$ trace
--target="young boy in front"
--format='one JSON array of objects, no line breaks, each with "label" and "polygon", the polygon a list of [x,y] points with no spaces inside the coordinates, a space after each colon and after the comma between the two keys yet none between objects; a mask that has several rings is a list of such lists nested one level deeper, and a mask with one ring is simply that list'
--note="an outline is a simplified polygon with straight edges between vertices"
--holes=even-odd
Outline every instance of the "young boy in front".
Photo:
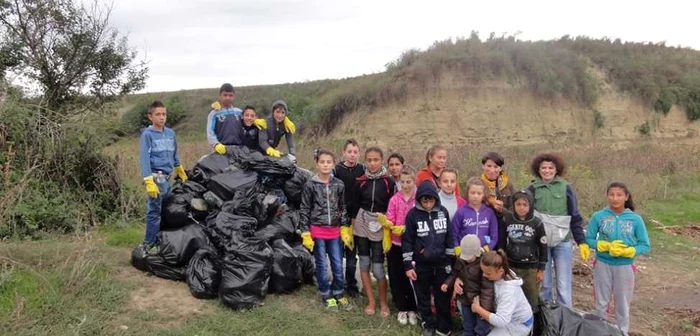
[{"label": "young boy in front", "polygon": [[[426,180],[421,183],[416,192],[416,206],[410,210],[406,216],[405,225],[405,230],[402,240],[403,262],[407,277],[413,282],[417,301],[417,308],[423,320],[423,328],[422,335],[448,335],[452,329],[450,309],[450,299],[451,295],[440,290],[442,285],[451,272],[451,257],[455,254],[449,216],[447,209],[441,206],[437,188],[431,181]],[[431,312],[430,299],[431,292],[434,293],[437,317]]]},{"label": "young boy in front", "polygon": [[162,202],[167,196],[170,189],[169,176],[174,171],[182,181],[187,181],[187,176],[181,164],[177,151],[177,145],[175,133],[172,129],[165,127],[167,112],[165,105],[160,101],[156,100],[148,107],[148,117],[152,125],[144,129],[140,138],[140,149],[139,162],[142,176],[148,197],[147,202],[146,229],[144,242],[139,247],[144,256],[158,253],[156,242],[157,235],[160,229]]},{"label": "young boy in front", "polygon": [[243,130],[241,120],[242,110],[232,106],[235,96],[235,90],[231,84],[225,83],[220,88],[219,96],[218,100],[212,104],[212,109],[207,118],[207,122],[206,131],[209,144],[217,153],[222,155],[226,153],[226,146],[231,145],[242,145],[243,137]]}]

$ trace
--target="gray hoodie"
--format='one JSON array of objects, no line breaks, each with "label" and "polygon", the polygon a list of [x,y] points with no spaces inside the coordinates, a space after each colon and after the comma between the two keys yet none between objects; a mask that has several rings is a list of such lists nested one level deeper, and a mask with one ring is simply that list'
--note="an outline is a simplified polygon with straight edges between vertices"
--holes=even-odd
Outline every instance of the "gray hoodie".
[{"label": "gray hoodie", "polygon": [[523,324],[533,317],[531,307],[527,300],[521,287],[523,283],[522,279],[518,278],[515,274],[511,272],[510,280],[502,279],[494,282],[495,296],[495,300],[497,308],[496,312],[490,315],[488,322],[495,327],[499,328],[503,328],[510,324]]},{"label": "gray hoodie", "polygon": [[290,114],[286,103],[282,100],[276,100],[271,106],[271,115],[266,118],[267,126],[266,132],[260,132],[259,137],[259,144],[262,150],[266,152],[269,147],[276,148],[278,147],[282,137],[285,137],[290,155],[296,155],[295,150],[294,136],[286,131],[283,122],[277,123],[274,117],[274,111],[275,107],[280,106],[284,107],[287,116]]}]

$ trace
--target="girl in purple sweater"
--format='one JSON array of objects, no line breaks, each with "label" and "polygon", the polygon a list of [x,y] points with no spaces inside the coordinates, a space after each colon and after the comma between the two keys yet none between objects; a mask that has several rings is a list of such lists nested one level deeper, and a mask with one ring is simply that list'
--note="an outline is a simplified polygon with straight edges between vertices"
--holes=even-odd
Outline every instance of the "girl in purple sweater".
[{"label": "girl in purple sweater", "polygon": [[485,204],[486,196],[486,188],[483,182],[477,177],[473,177],[468,180],[466,189],[467,203],[460,207],[455,214],[452,220],[453,236],[455,246],[459,246],[461,239],[468,234],[474,234],[478,236],[483,247],[492,250],[496,247],[498,240],[498,224],[496,216],[493,210]]}]

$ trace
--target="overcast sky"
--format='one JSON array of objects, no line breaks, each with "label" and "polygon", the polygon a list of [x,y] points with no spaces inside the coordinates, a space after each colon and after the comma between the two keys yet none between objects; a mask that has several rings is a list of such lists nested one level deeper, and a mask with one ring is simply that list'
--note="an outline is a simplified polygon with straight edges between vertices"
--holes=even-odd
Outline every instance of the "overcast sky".
[{"label": "overcast sky", "polygon": [[145,92],[217,87],[224,82],[230,82],[235,86],[292,82],[329,78],[342,78],[383,71],[385,64],[395,59],[405,50],[412,48],[427,48],[436,40],[466,36],[473,30],[478,30],[483,40],[492,32],[499,34],[521,32],[519,39],[534,40],[558,38],[566,34],[618,38],[631,41],[666,41],[668,45],[679,45],[700,49],[700,35],[696,17],[699,6],[693,1],[656,1],[648,5],[641,1],[529,1],[417,1],[371,0],[333,1],[307,0],[114,0],[112,21],[120,31],[128,33],[130,42],[149,63],[150,73]]}]

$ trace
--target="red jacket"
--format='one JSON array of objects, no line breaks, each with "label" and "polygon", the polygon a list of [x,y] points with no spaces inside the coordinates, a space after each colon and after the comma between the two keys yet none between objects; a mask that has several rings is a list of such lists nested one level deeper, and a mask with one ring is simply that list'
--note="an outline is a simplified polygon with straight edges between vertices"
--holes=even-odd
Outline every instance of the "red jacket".
[{"label": "red jacket", "polygon": [[[416,174],[416,185],[420,185],[423,181],[428,180],[432,182],[434,184],[439,188],[438,177],[433,174],[428,165],[422,169]],[[456,195],[460,196],[461,198],[461,193],[459,183],[459,181],[456,186],[455,191]]]}]

